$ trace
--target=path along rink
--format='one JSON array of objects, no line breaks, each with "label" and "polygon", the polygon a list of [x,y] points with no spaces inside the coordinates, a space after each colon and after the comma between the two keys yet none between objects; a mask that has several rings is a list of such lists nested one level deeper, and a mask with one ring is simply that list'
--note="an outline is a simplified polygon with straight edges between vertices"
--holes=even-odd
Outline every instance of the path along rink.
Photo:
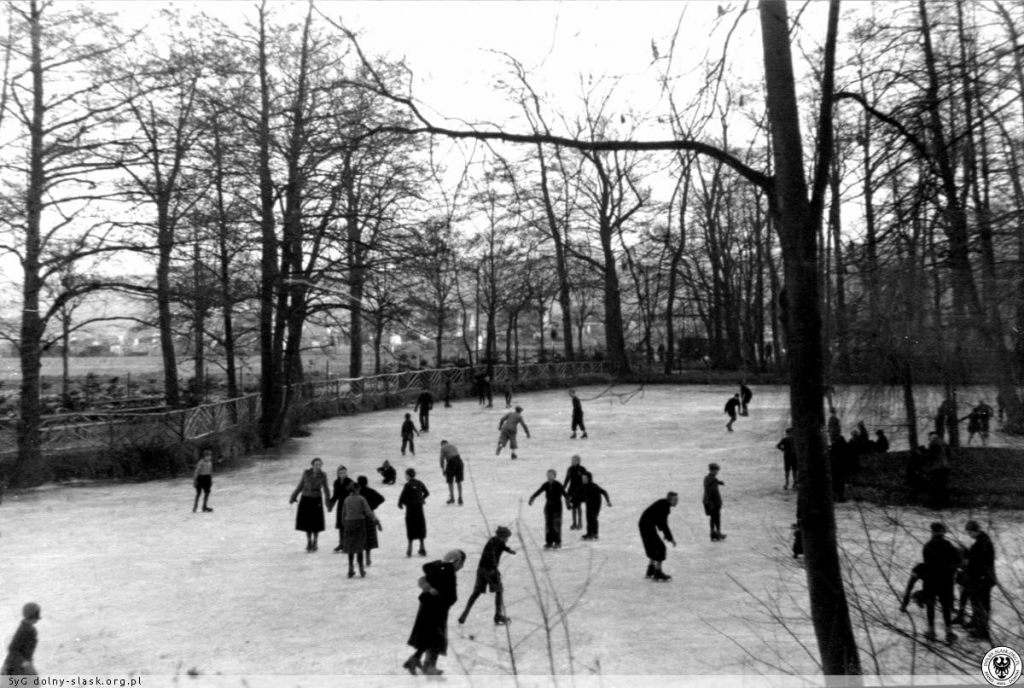
[{"label": "path along rink", "polygon": [[[590,439],[569,440],[570,400],[565,390],[516,395],[533,438],[520,432],[519,460],[494,456],[498,420],[506,411],[499,393],[491,410],[461,399],[449,410],[436,403],[429,432],[416,438],[417,457],[400,456],[399,425],[410,407],[328,420],[310,426],[312,436],[295,440],[234,472],[215,474],[210,513],[193,514],[190,477],[145,483],[42,488],[10,496],[0,508],[0,637],[6,648],[26,600],[42,604],[36,665],[44,674],[179,675],[193,669],[204,675],[401,675],[424,558],[406,558],[403,513],[396,506],[405,467],[414,466],[427,486],[428,561],[461,547],[468,555],[449,629],[451,648],[440,664],[447,674],[510,675],[509,640],[521,674],[551,674],[541,606],[550,618],[555,673],[617,675],[816,674],[814,637],[806,612],[805,571],[789,554],[789,534],[797,495],[783,491],[782,458],[775,445],[787,424],[788,397],[784,387],[755,387],[751,411],[727,434],[722,407],[735,388],[722,386],[579,387]],[[332,482],[338,464],[347,465],[350,477],[365,474],[387,500],[377,511],[384,529],[366,578],[347,579],[347,556],[333,553],[338,531],[321,533],[320,552],[305,554],[305,535],[294,530],[295,507],[287,503],[303,469],[319,455]],[[561,551],[543,551],[542,498],[529,508],[525,502],[553,467],[562,479],[574,452],[610,494],[613,506],[601,511],[600,541],[584,543],[565,512]],[[518,531],[501,563],[510,627],[493,627],[493,595],[481,597],[463,628],[454,623],[471,591],[481,547],[498,524]],[[643,509],[672,489],[681,495],[669,523],[679,546],[669,549],[665,569],[674,579],[666,584],[650,583],[636,522]],[[920,542],[897,535],[896,556],[885,576],[853,553],[863,584],[896,614],[898,603],[884,580],[887,574],[898,588],[919,556]],[[701,483],[711,460],[721,464],[724,544],[710,543],[701,503]],[[440,439],[456,443],[467,465],[466,505],[450,506],[437,458]],[[855,549],[865,538],[859,509],[852,501],[837,508],[842,543]],[[1020,514],[993,514],[1004,541],[1021,542]],[[935,513],[903,510],[899,516],[920,539]],[[874,638],[883,660],[904,655],[907,641]],[[872,430],[887,417],[868,418],[850,396],[844,432],[863,416]],[[382,486],[374,469],[388,458],[400,473],[396,486]],[[999,550],[999,571],[1009,581],[1013,557]],[[919,672],[945,673],[947,668],[918,657]],[[967,514],[945,514],[958,531]],[[901,434],[892,432],[894,449],[906,445]],[[884,533],[887,519],[867,516]],[[993,600],[997,622],[1001,596]],[[774,607],[786,623],[773,620]],[[568,611],[559,623],[559,604]]]}]

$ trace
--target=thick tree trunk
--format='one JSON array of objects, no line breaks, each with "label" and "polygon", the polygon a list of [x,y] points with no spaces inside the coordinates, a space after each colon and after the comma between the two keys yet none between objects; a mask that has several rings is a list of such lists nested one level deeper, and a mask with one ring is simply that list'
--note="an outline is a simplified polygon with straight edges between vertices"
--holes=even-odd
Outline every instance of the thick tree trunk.
[{"label": "thick tree trunk", "polygon": [[158,314],[158,328],[164,380],[164,402],[170,407],[176,407],[180,402],[180,398],[171,308],[172,292],[170,280],[171,253],[174,247],[174,233],[167,209],[167,198],[158,198],[158,216],[157,221],[158,243],[158,261],[156,273],[156,282]]},{"label": "thick tree trunk", "polygon": [[561,313],[564,351],[566,360],[573,360],[575,356],[573,337],[571,313],[571,287],[569,281],[566,253],[561,228],[558,224],[548,186],[546,163],[543,153],[543,146],[539,143],[537,147],[540,164],[542,199],[546,217],[555,250],[555,264],[558,283],[558,297]]},{"label": "thick tree trunk", "polygon": [[[774,204],[783,251],[787,308],[791,411],[801,479],[799,502],[812,618],[824,675],[861,675],[861,667],[846,598],[838,549],[830,470],[824,439],[822,330],[817,240],[821,219],[812,209],[805,180],[802,141],[789,42],[789,24],[786,3],[781,0],[761,0],[759,7],[761,21],[767,97],[774,161]],[[831,147],[831,106],[820,120],[819,146]],[[838,1],[831,3],[829,37],[825,50],[834,56],[835,26],[838,15]],[[829,59],[826,54],[823,112],[830,107],[832,86]]]}]

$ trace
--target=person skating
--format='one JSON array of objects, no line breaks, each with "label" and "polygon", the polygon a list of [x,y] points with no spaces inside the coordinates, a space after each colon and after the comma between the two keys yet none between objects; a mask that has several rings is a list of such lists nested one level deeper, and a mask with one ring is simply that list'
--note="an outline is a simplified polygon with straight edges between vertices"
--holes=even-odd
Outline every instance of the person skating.
[{"label": "person skating", "polygon": [[353,482],[347,475],[347,469],[343,464],[337,468],[336,477],[333,486],[332,495],[328,503],[327,508],[328,512],[332,511],[335,505],[339,506],[336,516],[336,528],[339,533],[339,545],[333,550],[336,554],[344,551],[344,519],[341,506],[350,493],[349,489]]},{"label": "person skating", "polygon": [[348,577],[352,578],[355,574],[353,566],[354,559],[358,564],[360,577],[365,577],[364,560],[364,554],[366,550],[368,529],[381,530],[382,528],[367,500],[360,493],[360,485],[356,482],[351,482],[348,487],[349,494],[339,508],[344,524],[344,538],[343,547],[348,556]]},{"label": "person skating", "polygon": [[408,542],[406,556],[410,558],[414,539],[420,541],[418,552],[420,556],[426,556],[425,539],[427,531],[424,510],[425,499],[429,496],[429,492],[424,484],[416,478],[416,472],[412,467],[406,470],[407,479],[398,501],[398,509],[405,509],[405,519]]},{"label": "person skating", "polygon": [[444,395],[444,404],[445,408],[452,408],[451,400],[452,382],[450,373],[448,373],[445,378]]},{"label": "person skating", "polygon": [[325,521],[323,507],[325,502],[329,502],[330,498],[326,474],[322,470],[322,459],[314,458],[311,463],[311,467],[304,471],[296,488],[291,495],[290,503],[294,504],[298,499],[299,503],[296,515],[296,530],[305,532],[307,537],[307,552],[316,552],[318,548],[318,536],[325,528]]},{"label": "person skating", "polygon": [[195,468],[194,475],[194,482],[195,496],[193,510],[194,514],[197,510],[201,493],[203,497],[202,512],[211,512],[214,510],[208,507],[208,501],[212,486],[213,459],[214,453],[211,448],[204,448],[201,453],[200,458]]},{"label": "person skating", "polygon": [[992,408],[983,401],[979,401],[978,405],[973,408],[966,418],[968,422],[968,438],[967,445],[971,445],[973,438],[975,434],[979,435],[981,440],[982,446],[987,446],[987,442],[989,437],[990,423],[993,413]]},{"label": "person skating", "polygon": [[401,427],[401,436],[402,440],[401,453],[405,457],[407,446],[413,456],[415,456],[414,434],[417,437],[420,433],[416,430],[415,425],[411,419],[411,414],[406,413],[404,421]]},{"label": "person skating", "polygon": [[382,476],[382,483],[385,485],[395,485],[397,478],[397,470],[390,464],[388,460],[384,460],[383,464],[375,470]]},{"label": "person skating", "polygon": [[434,403],[433,397],[429,389],[424,388],[416,400],[414,407],[414,411],[418,411],[419,430],[422,432],[429,432],[429,415]]},{"label": "person skating", "polygon": [[841,424],[837,414],[836,408],[830,406],[829,413],[829,417],[827,423],[827,433],[830,442],[834,441],[837,437],[841,437]]},{"label": "person skating", "polygon": [[22,607],[22,619],[8,646],[8,651],[0,671],[0,676],[12,677],[17,676],[33,676],[37,675],[33,662],[34,652],[38,643],[38,632],[35,626],[41,618],[41,608],[37,603],[29,602]]},{"label": "person skating", "polygon": [[570,390],[569,392],[572,401],[571,428],[572,433],[570,439],[576,439],[577,435],[577,430],[581,431],[583,440],[588,437],[584,422],[584,414],[581,401],[576,394],[576,390]]},{"label": "person skating", "polygon": [[498,568],[501,556],[505,552],[515,555],[516,551],[506,546],[512,532],[505,526],[499,526],[496,530],[495,535],[489,539],[485,546],[477,569],[475,587],[462,613],[458,619],[458,624],[464,624],[472,607],[478,598],[489,590],[495,594],[495,608],[494,623],[500,625],[508,622],[503,603],[503,586],[500,572]]},{"label": "person skating", "polygon": [[726,425],[727,430],[732,433],[733,429],[732,426],[737,418],[737,409],[740,404],[740,396],[738,393],[733,395],[725,404],[724,411],[730,418],[730,419]]},{"label": "person skating", "polygon": [[792,433],[792,428],[787,428],[785,432],[785,436],[777,443],[776,448],[783,452],[784,472],[784,490],[788,489],[790,485],[790,476],[793,476],[792,485],[796,488],[798,477],[796,467],[796,455],[795,440]]},{"label": "person skating", "polygon": [[512,408],[512,401],[513,393],[512,386],[510,381],[506,381],[503,388],[504,399],[506,404],[505,408]]},{"label": "person skating", "polygon": [[710,538],[712,542],[723,541],[727,537],[721,533],[721,518],[722,498],[718,487],[725,483],[717,478],[721,467],[716,463],[710,463],[708,467],[709,472],[703,482],[703,506],[706,514],[709,518],[710,528]]},{"label": "person skating", "polygon": [[[919,563],[914,566],[908,579],[900,606],[900,611],[906,614],[908,605],[913,600],[918,607],[926,607],[927,593],[925,587],[925,581],[927,573],[927,566],[923,563]],[[919,581],[922,583],[922,589],[915,592],[914,589]]]},{"label": "person skating", "polygon": [[448,645],[447,628],[449,611],[457,601],[457,573],[464,564],[467,555],[461,550],[451,550],[441,560],[430,562],[423,566],[423,576],[417,581],[421,591],[418,610],[410,636],[407,642],[415,651],[402,666],[414,675],[419,670],[426,675],[439,675],[444,672],[436,667],[438,657],[446,654]]},{"label": "person skating", "polygon": [[[676,544],[668,525],[668,517],[672,507],[678,506],[678,494],[674,492],[668,492],[666,498],[657,500],[644,510],[639,520],[638,525],[646,556],[649,560],[646,577],[658,581],[669,581],[671,577],[663,572],[662,565],[666,557],[667,550],[665,542]],[[664,541],[658,535],[659,530],[664,536]]]},{"label": "person skating", "polygon": [[567,471],[563,484],[564,491],[568,495],[572,521],[570,528],[572,530],[577,530],[583,528],[582,502],[578,501],[575,496],[578,489],[582,483],[582,474],[588,471],[581,465],[581,458],[578,454],[571,457],[571,464]]},{"label": "person skating", "polygon": [[745,416],[749,415],[748,407],[753,395],[752,390],[742,382],[740,384],[740,415]]},{"label": "person skating", "polygon": [[577,493],[573,498],[573,502],[580,501],[586,506],[586,532],[581,539],[588,540],[599,540],[599,516],[603,497],[609,507],[612,506],[608,492],[594,482],[591,472],[585,472],[582,476],[582,481]]},{"label": "person skating", "polygon": [[557,480],[557,472],[550,468],[547,472],[547,479],[531,496],[528,501],[528,505],[532,505],[535,499],[543,493],[545,497],[544,515],[545,521],[545,549],[558,549],[561,545],[561,525],[563,501],[567,501],[565,491],[562,484]]},{"label": "person skating", "polygon": [[443,439],[440,444],[440,467],[447,484],[449,492],[449,499],[446,504],[455,504],[454,485],[457,485],[458,495],[457,502],[459,506],[463,504],[462,484],[464,477],[464,463],[456,446]]},{"label": "person skating", "polygon": [[968,635],[974,639],[990,641],[991,590],[997,583],[995,568],[995,551],[990,537],[983,531],[975,520],[969,520],[965,525],[965,531],[974,541],[968,551],[966,565],[964,569],[964,581],[965,591],[971,604],[972,616],[970,623],[965,626],[969,629]]},{"label": "person skating", "polygon": [[[385,500],[384,496],[372,488],[368,486],[368,480],[365,476],[361,475],[356,479],[360,489],[360,493],[366,500],[374,514],[373,518],[376,523],[380,523],[376,516],[376,510]],[[371,564],[371,551],[379,547],[378,530],[382,530],[382,527],[379,528],[367,518],[366,529],[365,562],[368,568]]]},{"label": "person skating", "polygon": [[527,438],[530,438],[530,432],[525,422],[522,417],[523,409],[521,406],[516,406],[514,410],[504,415],[499,422],[499,436],[495,455],[499,455],[504,446],[508,444],[511,450],[511,459],[518,459],[516,452],[517,446],[517,434],[518,426],[522,425]]},{"label": "person skating", "polygon": [[946,635],[945,639],[949,644],[957,639],[951,628],[955,574],[961,563],[960,554],[955,545],[945,539],[946,527],[942,522],[935,522],[931,524],[931,538],[923,547],[922,551],[924,566],[924,598],[928,627],[925,638],[929,640],[935,640],[935,602],[939,601]]}]

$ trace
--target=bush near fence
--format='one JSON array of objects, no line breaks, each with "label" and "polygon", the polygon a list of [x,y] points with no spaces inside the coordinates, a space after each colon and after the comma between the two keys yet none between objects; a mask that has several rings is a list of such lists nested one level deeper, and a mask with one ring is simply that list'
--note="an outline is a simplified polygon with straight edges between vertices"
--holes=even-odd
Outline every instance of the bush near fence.
[{"label": "bush near fence", "polygon": [[[129,411],[100,411],[45,417],[42,430],[46,480],[62,482],[76,480],[143,480],[177,476],[190,472],[201,449],[211,447],[228,468],[259,447],[260,396],[253,394],[221,402],[172,411],[137,413]],[[337,379],[303,383],[289,387],[290,412],[285,425],[286,432],[294,432],[307,423],[336,416],[404,406],[412,403],[424,388],[430,388],[438,403],[444,399],[446,380],[451,380],[452,399],[470,397],[474,377],[484,369],[464,367],[414,371],[354,379]],[[493,367],[493,395],[500,397],[506,381],[511,381],[516,392],[607,382],[613,378],[598,361]],[[16,456],[13,422],[0,425],[0,485]]]}]

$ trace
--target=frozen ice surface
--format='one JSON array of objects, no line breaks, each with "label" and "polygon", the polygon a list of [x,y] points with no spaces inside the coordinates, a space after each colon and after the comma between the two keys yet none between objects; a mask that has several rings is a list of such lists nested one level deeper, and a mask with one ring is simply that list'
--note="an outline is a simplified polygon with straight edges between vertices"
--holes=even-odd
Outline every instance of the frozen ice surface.
[{"label": "frozen ice surface", "polygon": [[[548,674],[552,669],[543,617],[547,615],[556,674],[669,675],[816,673],[814,636],[808,619],[804,568],[789,556],[789,525],[794,521],[795,493],[782,490],[781,454],[774,447],[787,423],[787,389],[755,386],[751,411],[727,434],[722,409],[732,386],[579,387],[590,439],[570,440],[570,401],[564,389],[515,396],[533,436],[520,432],[518,460],[495,455],[498,419],[506,412],[500,394],[490,410],[469,399],[433,408],[430,431],[416,438],[417,456],[400,456],[399,425],[410,407],[324,421],[311,426],[312,437],[290,440],[279,450],[236,471],[215,475],[210,513],[193,514],[191,478],[131,484],[44,488],[10,496],[0,508],[0,637],[6,646],[24,602],[35,599],[43,609],[36,666],[49,673],[158,674],[300,675],[399,674],[417,602],[421,557],[406,558],[403,513],[395,507],[405,467],[414,466],[432,493],[426,505],[429,560],[457,547],[468,553],[449,630],[451,648],[441,664],[448,674],[506,675],[511,672],[509,640],[520,674]],[[377,511],[385,527],[366,578],[346,579],[347,557],[333,553],[337,531],[322,533],[319,553],[307,554],[288,498],[302,471],[318,455],[331,478],[342,463],[353,477],[364,473],[387,500]],[[896,594],[917,558],[927,524],[935,515],[921,509],[870,513],[864,519],[881,537],[893,534],[893,518],[910,528],[891,537],[897,555],[880,571],[864,553],[861,514],[853,502],[837,507],[841,538],[864,591],[898,619]],[[553,467],[561,479],[575,452],[612,498],[600,515],[600,541],[584,543],[563,514],[563,549],[544,552],[542,502],[525,503]],[[462,628],[454,620],[469,595],[482,546],[497,525],[513,526],[515,555],[502,557],[509,628],[492,626],[493,595],[482,596]],[[636,530],[640,512],[671,489],[681,494],[669,521],[679,547],[670,547],[665,569],[674,579],[662,585],[644,579],[647,562]],[[455,442],[467,463],[466,506],[449,506],[438,462],[439,440]],[[721,464],[724,544],[709,543],[700,487],[710,461]],[[374,469],[388,458],[401,473],[397,486],[382,486]],[[883,657],[904,655],[908,640],[874,638]],[[1020,542],[1020,515],[999,517]],[[947,668],[918,657],[919,672],[944,673]],[[845,397],[839,407],[853,413],[864,394]],[[897,430],[884,424],[898,449],[906,442]],[[890,423],[887,412],[867,422]],[[945,515],[954,524],[967,515]],[[846,417],[844,431],[858,419]]]}]

